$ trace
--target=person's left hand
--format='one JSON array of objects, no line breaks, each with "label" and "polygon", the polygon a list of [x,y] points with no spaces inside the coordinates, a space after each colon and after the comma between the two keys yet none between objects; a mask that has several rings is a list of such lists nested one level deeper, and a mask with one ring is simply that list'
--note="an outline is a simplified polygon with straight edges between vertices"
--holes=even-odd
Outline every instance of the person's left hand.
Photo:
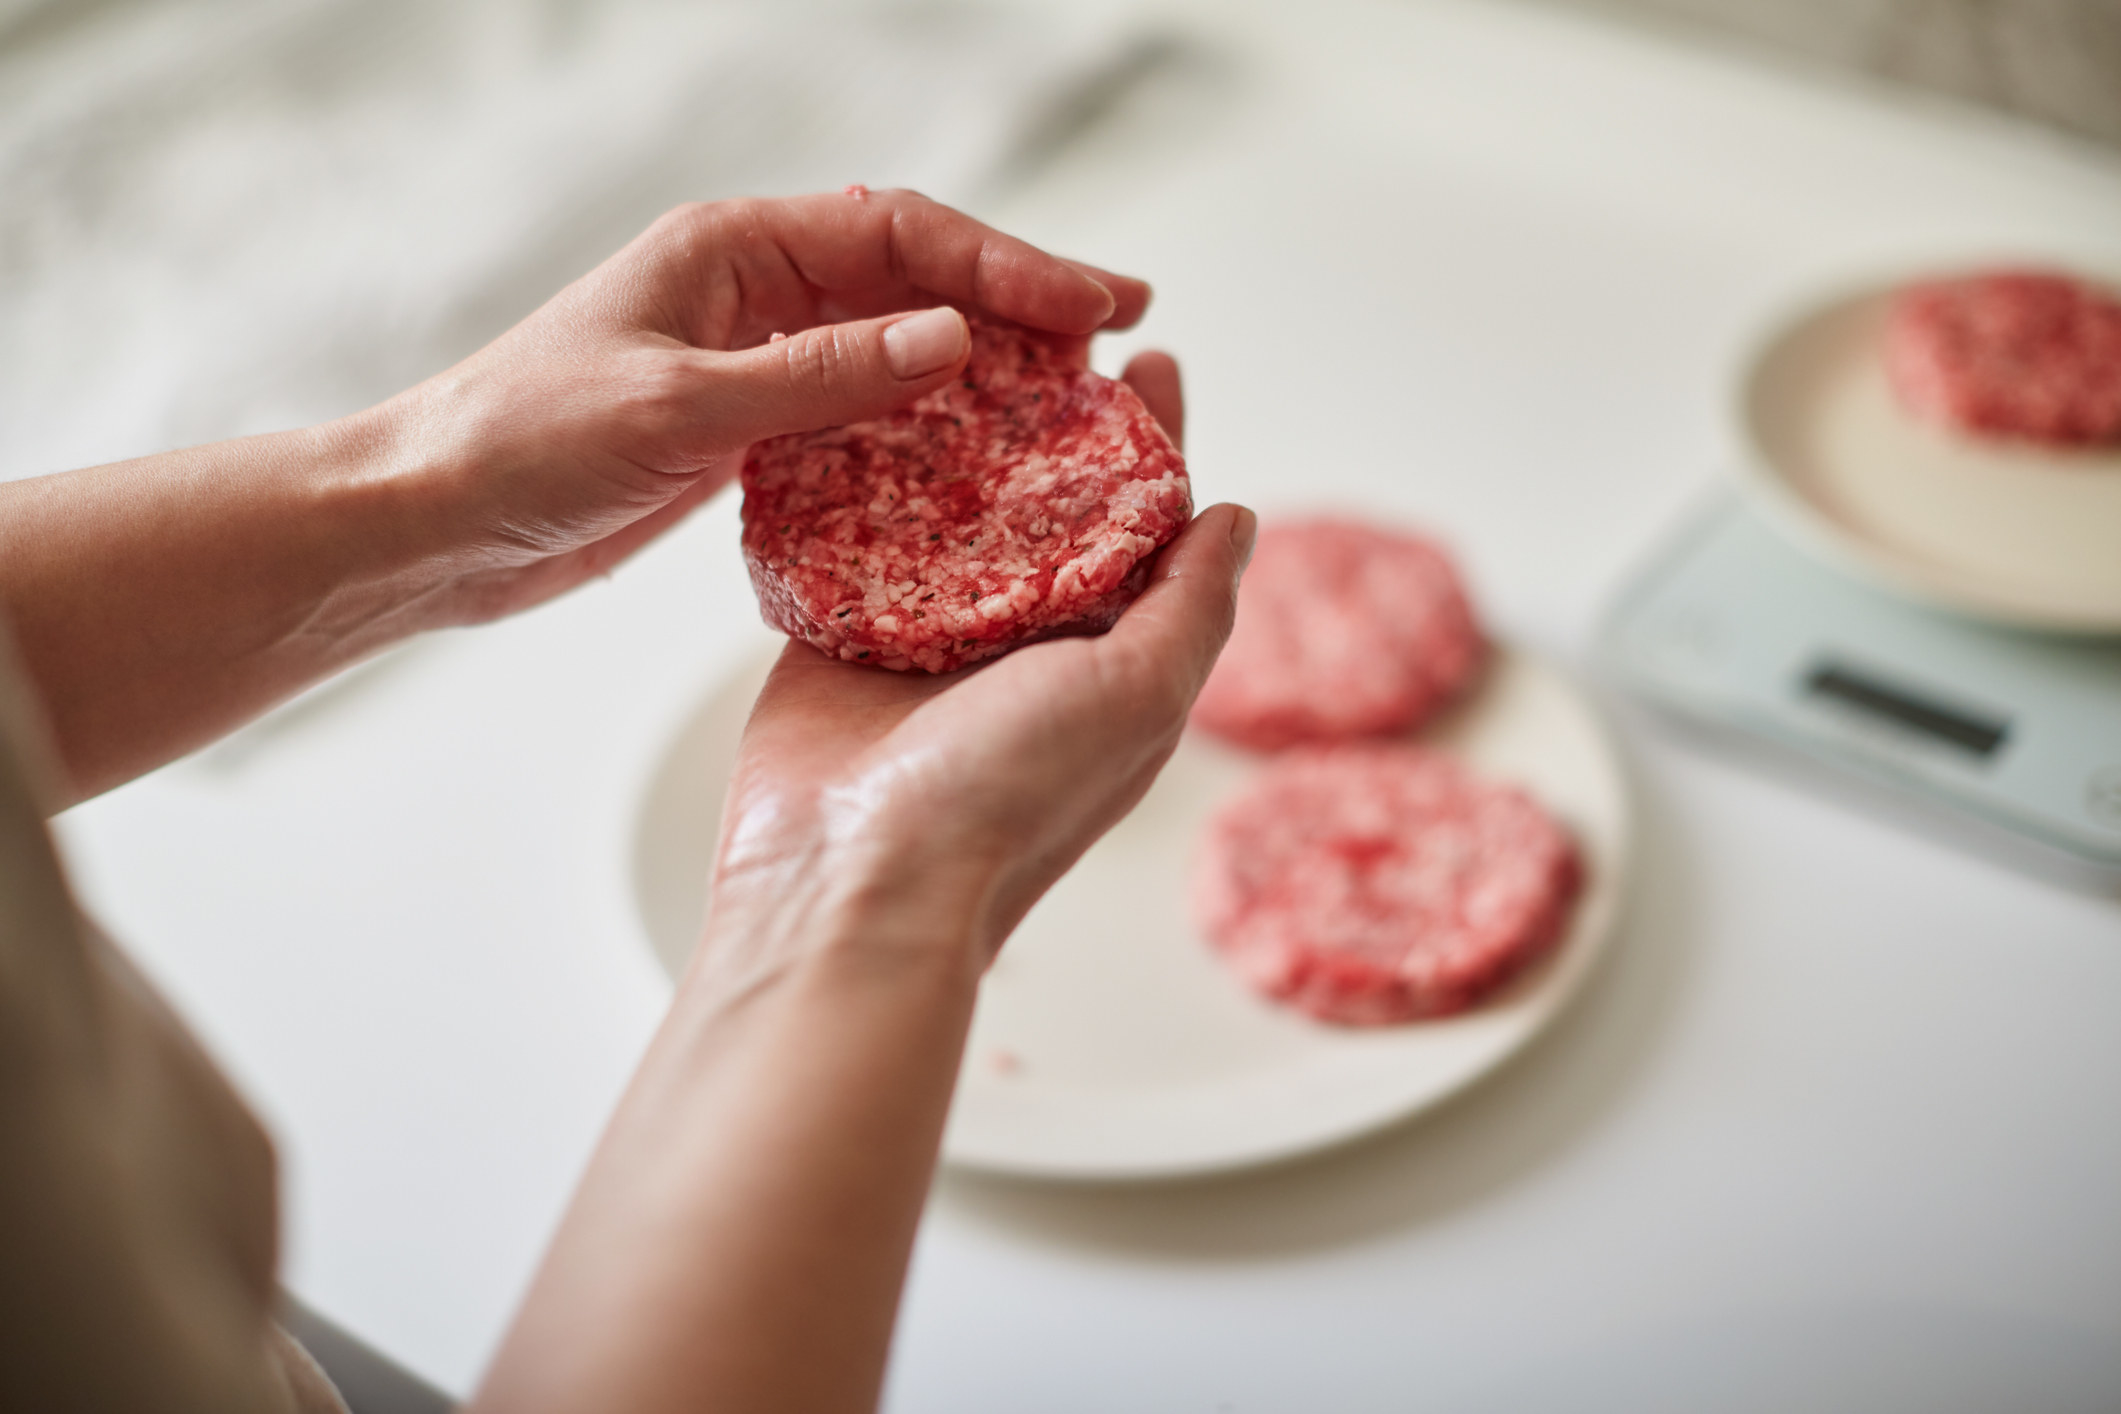
[{"label": "person's left hand", "polygon": [[847,193],[683,206],[478,354],[356,419],[357,433],[389,448],[387,461],[417,468],[417,525],[440,572],[422,591],[422,617],[458,623],[489,619],[543,600],[612,567],[727,483],[750,442],[884,415],[955,377],[969,351],[969,332],[954,307],[975,308],[1051,333],[1086,337],[1139,320],[1150,294],[1142,282],[1055,257],[909,191]]},{"label": "person's left hand", "polygon": [[[729,794],[714,885],[715,912],[697,974],[727,988],[794,960],[774,950],[843,935],[852,919],[868,948],[964,948],[968,963],[982,967],[1035,900],[1146,791],[1178,740],[1192,703],[1230,630],[1237,583],[1257,525],[1250,510],[1221,504],[1202,513],[1160,554],[1147,589],[1107,634],[1033,644],[990,663],[944,675],[888,671],[833,659],[800,642],[785,647],[752,713]],[[1177,440],[1182,416],[1177,368],[1166,355],[1150,353],[1131,363],[1125,376]]]}]

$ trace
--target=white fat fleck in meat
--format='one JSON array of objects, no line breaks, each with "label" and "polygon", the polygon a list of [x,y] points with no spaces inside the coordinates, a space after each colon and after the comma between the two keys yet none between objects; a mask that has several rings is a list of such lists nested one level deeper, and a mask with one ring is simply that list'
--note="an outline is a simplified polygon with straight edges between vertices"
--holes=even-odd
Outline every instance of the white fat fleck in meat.
[{"label": "white fat fleck in meat", "polygon": [[1031,585],[1023,581],[1016,581],[1003,590],[983,597],[978,603],[978,611],[982,618],[996,622],[1015,617],[1036,604],[1040,596]]}]

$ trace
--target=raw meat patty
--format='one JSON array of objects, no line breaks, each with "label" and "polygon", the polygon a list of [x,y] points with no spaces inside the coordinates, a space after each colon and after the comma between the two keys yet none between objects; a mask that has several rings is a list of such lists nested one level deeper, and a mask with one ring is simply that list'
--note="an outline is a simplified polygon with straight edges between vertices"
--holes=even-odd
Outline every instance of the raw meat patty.
[{"label": "raw meat patty", "polygon": [[2121,302],[2084,281],[2053,273],[2004,271],[1915,285],[1897,294],[1888,317],[1883,351],[1889,377],[1902,401],[1916,414],[1970,433],[2013,437],[2058,446],[2121,442]]},{"label": "raw meat patty", "polygon": [[1453,563],[1437,545],[1418,537],[1332,519],[1263,525],[1241,589],[1235,629],[1193,712],[1194,722],[1241,745],[1269,751],[1300,742],[1393,734],[1412,729],[1466,691],[1486,658],[1486,646]]},{"label": "raw meat patty", "polygon": [[1253,988],[1324,1020],[1351,1025],[1388,1024],[1464,1011],[1554,945],[1561,936],[1582,878],[1571,837],[1537,804],[1519,789],[1484,782],[1446,756],[1404,744],[1372,743],[1298,748],[1273,760],[1211,819],[1196,864],[1192,891],[1196,919],[1213,945]]},{"label": "raw meat patty", "polygon": [[1130,387],[1066,363],[1054,342],[1019,327],[973,318],[970,360],[961,379],[880,420],[763,441],[750,449],[743,471],[743,552],[767,623],[838,658],[889,668],[946,672],[1041,637],[1106,630],[1146,585],[1149,558],[1190,519],[1190,490],[1183,458]]}]

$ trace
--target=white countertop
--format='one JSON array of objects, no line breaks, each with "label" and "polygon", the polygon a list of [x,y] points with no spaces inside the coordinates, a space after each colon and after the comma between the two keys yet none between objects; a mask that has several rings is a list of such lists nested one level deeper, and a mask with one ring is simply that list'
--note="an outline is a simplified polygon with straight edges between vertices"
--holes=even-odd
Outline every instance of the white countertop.
[{"label": "white countertop", "polygon": [[[1557,1029],[1503,1073],[1430,1118],[1349,1150],[1267,1173],[1159,1189],[1059,1189],[946,1176],[930,1209],[903,1320],[888,1406],[897,1411],[1558,1409],[2090,1409],[2121,1404],[2121,902],[2012,872],[1840,798],[1682,740],[1619,708],[1643,809],[1638,889],[1614,956]],[[1468,2],[1169,10],[1191,46],[1059,159],[982,215],[1158,284],[1149,324],[1099,356],[1153,341],[1185,360],[1197,492],[1265,508],[1346,504],[1430,523],[1458,544],[1496,629],[1582,669],[1596,614],[1646,548],[1732,461],[1721,398],[1736,350],[1757,321],[1826,280],[1931,259],[2029,250],[2121,264],[2121,162],[1997,121],[1708,57],[1529,8]],[[291,1283],[316,1305],[453,1390],[469,1387],[668,993],[633,914],[626,869],[632,802],[659,749],[696,698],[760,639],[727,499],[607,581],[507,625],[428,640],[248,736],[70,812],[59,825],[87,896],[194,1019],[282,1136]]]}]

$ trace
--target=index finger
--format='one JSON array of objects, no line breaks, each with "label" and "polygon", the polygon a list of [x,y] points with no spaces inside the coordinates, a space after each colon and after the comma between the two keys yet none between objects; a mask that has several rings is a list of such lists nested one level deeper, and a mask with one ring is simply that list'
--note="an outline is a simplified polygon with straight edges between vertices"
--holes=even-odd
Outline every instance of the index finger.
[{"label": "index finger", "polygon": [[811,285],[832,295],[909,285],[942,301],[970,305],[1028,326],[1057,333],[1087,335],[1103,327],[1122,327],[1137,320],[1150,299],[1146,283],[1062,259],[912,191],[824,194],[719,207],[742,220],[745,235],[760,234]]}]

